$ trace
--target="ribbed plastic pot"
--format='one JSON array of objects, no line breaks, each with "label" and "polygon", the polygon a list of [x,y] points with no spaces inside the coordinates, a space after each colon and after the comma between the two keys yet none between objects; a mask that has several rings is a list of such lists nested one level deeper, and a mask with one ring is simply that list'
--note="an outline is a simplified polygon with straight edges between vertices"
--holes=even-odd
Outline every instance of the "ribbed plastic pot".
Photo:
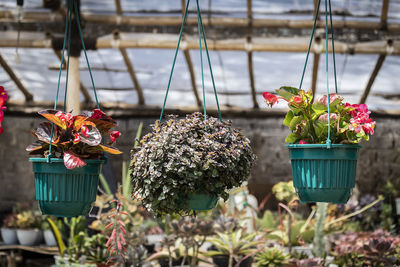
[{"label": "ribbed plastic pot", "polygon": [[329,150],[325,144],[306,144],[302,145],[294,144],[287,145],[289,151],[292,165],[293,183],[301,202],[326,202],[340,204],[346,203],[351,195],[353,189],[355,185],[355,181],[358,156],[361,145],[333,144]]},{"label": "ribbed plastic pot", "polygon": [[198,211],[205,210],[209,210],[215,208],[216,204],[217,204],[218,198],[217,196],[205,193],[195,193],[189,195],[188,203],[191,210],[200,210]]},{"label": "ribbed plastic pot", "polygon": [[35,193],[42,213],[59,217],[66,217],[85,216],[91,211],[92,204],[96,199],[97,190],[102,163],[104,163],[104,160],[85,160],[86,166],[69,170],[64,165],[63,159],[52,159],[49,164],[45,158],[32,158],[28,159],[33,163],[33,168],[35,179]]}]

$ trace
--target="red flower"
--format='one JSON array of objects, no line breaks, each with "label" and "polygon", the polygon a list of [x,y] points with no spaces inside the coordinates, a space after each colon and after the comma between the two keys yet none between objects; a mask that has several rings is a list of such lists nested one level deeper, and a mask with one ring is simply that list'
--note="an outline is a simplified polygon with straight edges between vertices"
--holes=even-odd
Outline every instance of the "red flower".
[{"label": "red flower", "polygon": [[307,144],[307,142],[303,140],[300,140],[299,144]]},{"label": "red flower", "polygon": [[101,119],[103,115],[104,115],[106,114],[99,109],[94,109],[92,114],[91,117],[91,118],[96,119]]},{"label": "red flower", "polygon": [[3,132],[3,127],[1,126],[1,122],[0,124],[0,136]]},{"label": "red flower", "polygon": [[293,102],[297,104],[301,104],[303,101],[302,97],[297,95],[295,96],[291,99],[291,102]]},{"label": "red flower", "polygon": [[110,138],[113,143],[116,143],[117,137],[118,139],[121,135],[122,134],[118,131],[114,131],[110,132]]},{"label": "red flower", "polygon": [[278,99],[279,100],[277,96],[271,93],[267,92],[263,92],[262,94],[267,104],[271,107],[275,104],[278,103]]}]

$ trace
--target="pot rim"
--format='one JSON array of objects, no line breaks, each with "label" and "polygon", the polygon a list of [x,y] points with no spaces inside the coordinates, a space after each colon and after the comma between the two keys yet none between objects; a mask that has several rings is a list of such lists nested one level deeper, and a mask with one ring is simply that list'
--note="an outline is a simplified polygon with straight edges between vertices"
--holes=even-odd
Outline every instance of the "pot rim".
[{"label": "pot rim", "polygon": [[[49,162],[47,158],[42,158],[32,157],[34,158],[29,158],[30,163],[31,162],[39,163],[59,163],[64,162],[64,159],[56,158],[51,158]],[[103,163],[107,160],[104,158],[100,159],[84,159],[84,162],[89,163]]]},{"label": "pot rim", "polygon": [[[327,144],[288,144],[284,147],[291,149],[328,149]],[[357,149],[362,148],[362,146],[358,144],[331,144],[331,148],[342,148]]]}]

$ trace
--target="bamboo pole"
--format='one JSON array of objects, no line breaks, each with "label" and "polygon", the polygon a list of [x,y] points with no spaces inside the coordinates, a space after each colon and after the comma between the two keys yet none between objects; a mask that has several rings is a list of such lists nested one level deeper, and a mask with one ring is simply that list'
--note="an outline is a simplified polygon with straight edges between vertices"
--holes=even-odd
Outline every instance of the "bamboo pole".
[{"label": "bamboo pole", "polygon": [[[80,82],[80,91],[82,92],[82,96],[83,94],[85,100],[83,100],[87,103],[91,102],[91,98],[89,93],[88,92],[88,91],[81,81]],[[57,50],[53,50],[57,57],[61,60],[61,51]],[[63,63],[63,69],[65,69],[65,60]],[[58,71],[58,68],[57,69]]]},{"label": "bamboo pole", "polygon": [[122,13],[123,13],[121,4],[120,0],[115,0],[116,12],[118,15],[122,15]]},{"label": "bamboo pole", "polygon": [[[247,53],[248,61],[248,68],[249,74],[250,86],[253,104],[253,108],[257,109],[259,106],[257,100],[256,94],[255,79],[253,65],[253,55],[252,51],[248,51]],[[253,23],[252,1],[253,0],[247,0],[247,5],[248,25],[248,30],[247,43],[250,45],[252,43]]]},{"label": "bamboo pole", "polygon": [[361,98],[359,102],[361,104],[365,104],[368,96],[375,80],[383,64],[386,57],[386,55],[380,55],[375,66],[373,71],[370,77],[366,87]]},{"label": "bamboo pole", "polygon": [[381,23],[381,25],[382,29],[387,29],[387,22],[389,7],[389,0],[382,0],[381,19],[380,17]]},{"label": "bamboo pole", "polygon": [[[181,17],[155,16],[139,16],[103,15],[83,13],[82,17],[87,23],[124,25],[139,26],[179,26],[181,23]],[[286,28],[299,29],[312,28],[314,22],[309,20],[275,19],[253,19],[253,28]],[[348,29],[381,30],[381,22],[352,20],[352,21],[337,20],[333,22],[334,28],[339,29],[344,28]],[[24,13],[23,23],[50,22],[63,22],[62,15],[49,12],[28,12]],[[240,27],[244,28],[248,27],[248,18],[212,17],[212,25],[219,27]],[[7,10],[0,10],[0,22],[15,22],[11,11]],[[387,23],[387,31],[392,32],[400,32],[400,23]],[[187,25],[197,25],[197,18],[187,17]],[[319,21],[317,26],[321,28],[325,27],[325,21]],[[204,17],[203,24],[210,24],[209,18]]]},{"label": "bamboo pole", "polygon": [[145,100],[142,88],[139,82],[135,73],[133,65],[127,53],[125,48],[120,48],[120,51],[123,58],[129,74],[134,85],[138,95],[138,99],[139,105],[143,105],[145,104]]},{"label": "bamboo pole", "polygon": [[70,56],[68,82],[66,105],[66,111],[68,112],[72,111],[72,115],[76,115],[80,114],[81,110],[80,103],[80,84],[79,61],[79,57],[76,57]]},{"label": "bamboo pole", "polygon": [[194,94],[197,106],[200,108],[202,107],[202,103],[199,96],[197,88],[196,81],[193,64],[190,55],[190,51],[188,50],[184,50],[183,52],[187,63],[190,75],[191,81],[192,90]]},{"label": "bamboo pole", "polygon": [[[209,50],[228,51],[242,51],[265,52],[297,52],[301,53],[306,52],[308,47],[306,38],[292,37],[287,38],[253,38],[251,46],[248,45],[246,38],[216,40],[208,44]],[[96,47],[98,49],[141,48],[176,49],[176,35],[172,34],[151,34],[121,33],[121,39],[116,40],[111,36],[98,37]],[[387,41],[377,41],[353,43],[348,43],[340,41],[335,41],[335,52],[345,54],[383,54],[400,55],[400,41],[392,41],[390,48]],[[21,38],[19,45],[20,48],[52,48],[51,43],[51,39],[42,34],[33,34],[35,35]],[[15,32],[0,32],[0,47],[14,47],[17,45]],[[199,49],[199,44],[195,37],[186,37],[184,42],[185,44],[185,49]],[[319,45],[312,44],[311,52],[325,52],[325,44]],[[331,52],[331,47],[328,51]]]},{"label": "bamboo pole", "polygon": [[311,85],[313,96],[317,95],[316,94],[317,86],[318,76],[319,64],[320,58],[320,54],[318,53],[314,53],[313,64],[312,81],[312,85]]},{"label": "bamboo pole", "polygon": [[27,102],[33,101],[33,96],[25,87],[15,73],[11,67],[2,56],[0,53],[0,64],[16,85],[19,90],[24,94],[25,100]]}]

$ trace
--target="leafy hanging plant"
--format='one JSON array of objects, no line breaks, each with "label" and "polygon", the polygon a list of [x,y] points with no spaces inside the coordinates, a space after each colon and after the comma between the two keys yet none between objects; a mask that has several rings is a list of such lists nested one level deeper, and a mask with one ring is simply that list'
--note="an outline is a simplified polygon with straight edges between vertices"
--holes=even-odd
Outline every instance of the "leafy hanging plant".
[{"label": "leafy hanging plant", "polygon": [[[344,103],[342,97],[336,94],[330,94],[328,99],[327,95],[323,95],[314,102],[313,101],[312,90],[306,91],[291,87],[282,87],[275,91],[277,95],[267,92],[262,93],[267,103],[271,107],[281,99],[285,100],[288,104],[289,110],[284,120],[283,124],[289,127],[292,132],[287,137],[285,141],[288,143],[311,144],[320,144],[325,143],[328,137],[328,128],[330,127],[331,139],[333,144],[352,144],[361,142],[362,139],[369,141],[369,135],[373,135],[376,122],[369,117],[370,112],[366,104],[354,104]],[[328,101],[330,110],[330,126],[328,121]]]},{"label": "leafy hanging plant", "polygon": [[[63,158],[65,167],[69,169],[73,169],[78,167],[82,167],[86,165],[84,159],[98,159],[104,156],[104,152],[112,154],[122,154],[119,150],[111,146],[120,135],[120,131],[110,131],[116,126],[116,122],[99,109],[95,109],[91,112],[88,112],[81,115],[74,116],[70,113],[54,110],[43,110],[38,113],[51,122],[43,122],[31,133],[39,139],[25,149],[32,155],[42,155],[46,158],[49,154],[50,141],[51,142],[52,156],[59,158]],[[102,144],[102,139],[109,135],[110,141],[106,144]]]},{"label": "leafy hanging plant", "polygon": [[182,119],[177,119],[176,116],[171,116],[163,122],[155,121],[152,132],[143,137],[138,148],[132,151],[132,175],[133,190],[142,201],[147,209],[155,212],[160,215],[183,211],[190,211],[186,204],[189,195],[200,192],[222,197],[225,201],[228,197],[227,190],[239,186],[248,179],[255,156],[250,146],[250,141],[239,130],[232,127],[230,122],[226,121],[222,122],[209,116],[205,121],[203,115],[199,113],[193,113]]}]

